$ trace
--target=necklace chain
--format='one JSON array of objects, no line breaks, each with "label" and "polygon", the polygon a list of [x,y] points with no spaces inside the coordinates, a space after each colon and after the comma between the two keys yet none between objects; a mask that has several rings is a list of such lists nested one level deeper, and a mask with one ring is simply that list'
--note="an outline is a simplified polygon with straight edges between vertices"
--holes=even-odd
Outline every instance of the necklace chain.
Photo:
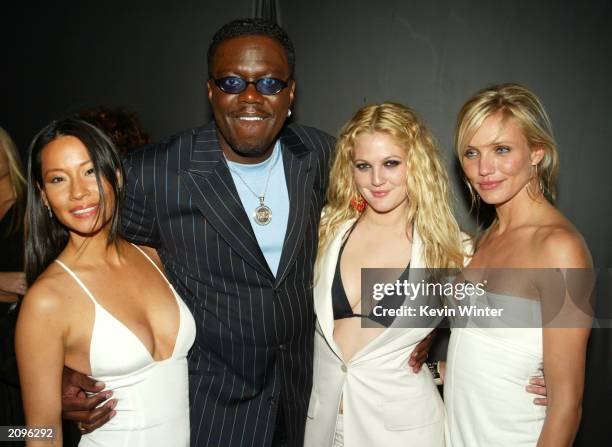
[{"label": "necklace chain", "polygon": [[270,166],[264,189],[262,195],[258,195],[250,186],[241,175],[240,173],[233,169],[228,165],[229,170],[238,176],[238,177],[248,189],[259,201],[259,205],[255,209],[252,216],[255,222],[259,225],[268,225],[272,218],[272,211],[269,207],[265,205],[265,198],[269,184],[272,170],[276,162],[272,161]]},{"label": "necklace chain", "polygon": [[272,163],[268,171],[268,175],[266,181],[265,187],[262,195],[258,195],[249,185],[244,179],[239,172],[228,166],[229,170],[238,176],[238,177],[248,189],[260,202],[263,205],[271,176],[272,168],[274,167],[274,163]]}]

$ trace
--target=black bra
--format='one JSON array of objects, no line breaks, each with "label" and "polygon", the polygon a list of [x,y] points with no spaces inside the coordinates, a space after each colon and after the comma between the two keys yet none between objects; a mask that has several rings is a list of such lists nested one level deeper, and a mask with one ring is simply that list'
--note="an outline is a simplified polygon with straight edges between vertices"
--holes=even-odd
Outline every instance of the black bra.
[{"label": "black bra", "polygon": [[[331,289],[334,320],[354,317],[367,318],[387,326],[389,317],[377,317],[371,313],[368,315],[354,313],[351,307],[342,282],[340,267],[341,258],[346,244],[355,226],[353,225],[341,246],[338,257]],[[409,269],[410,263],[408,265],[400,277],[400,279],[408,278]],[[384,302],[386,298],[380,301]]]}]

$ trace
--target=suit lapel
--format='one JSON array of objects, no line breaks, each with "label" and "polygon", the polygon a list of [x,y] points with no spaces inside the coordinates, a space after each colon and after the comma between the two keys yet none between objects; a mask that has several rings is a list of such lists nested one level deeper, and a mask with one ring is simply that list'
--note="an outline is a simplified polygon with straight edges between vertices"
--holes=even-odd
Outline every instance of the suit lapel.
[{"label": "suit lapel", "polygon": [[[350,362],[354,363],[358,363],[369,354],[386,345],[398,337],[405,337],[406,333],[411,330],[406,324],[405,320],[401,318],[395,318],[392,324],[384,329],[380,334],[373,339],[354,355]],[[410,269],[408,279],[411,282],[417,283],[424,279],[423,273],[425,267],[423,257],[423,243],[421,238],[416,229],[416,225],[413,225],[412,245],[411,250]]]},{"label": "suit lapel", "polygon": [[192,141],[190,157],[186,168],[180,171],[180,180],[189,191],[195,204],[205,218],[235,252],[254,268],[273,280],[273,276],[265,259],[254,234],[250,223],[234,184],[234,182],[226,163],[216,135],[214,123],[210,123],[199,133],[195,134]]},{"label": "suit lapel", "polygon": [[[322,332],[328,344],[338,357],[342,360],[342,354],[333,337],[334,324],[332,295],[331,290],[340,249],[344,237],[356,220],[351,219],[340,226],[335,237],[326,249],[324,255],[317,266],[316,280],[314,288],[314,304],[318,322]],[[396,338],[405,336],[410,329],[401,325],[406,322],[400,318],[395,320],[389,328],[385,328],[380,334],[371,340],[367,344],[354,354],[349,363],[358,364],[371,353],[384,346]],[[423,277],[424,261],[422,256],[423,248],[423,243],[415,227],[413,234],[410,265],[409,280],[413,282],[419,282]],[[415,336],[419,335],[420,331],[414,331]]]},{"label": "suit lapel", "polygon": [[354,223],[354,218],[340,226],[335,237],[325,249],[325,253],[317,266],[314,289],[314,302],[315,312],[322,332],[328,344],[340,359],[342,359],[342,355],[333,338],[334,322],[332,294],[331,290],[340,249],[344,236]]},{"label": "suit lapel", "polygon": [[283,162],[289,198],[289,213],[283,248],[275,282],[276,286],[283,281],[295,260],[306,231],[309,216],[312,191],[315,174],[311,164],[312,158],[311,150],[305,146],[290,126],[285,128],[280,137],[282,148]]}]

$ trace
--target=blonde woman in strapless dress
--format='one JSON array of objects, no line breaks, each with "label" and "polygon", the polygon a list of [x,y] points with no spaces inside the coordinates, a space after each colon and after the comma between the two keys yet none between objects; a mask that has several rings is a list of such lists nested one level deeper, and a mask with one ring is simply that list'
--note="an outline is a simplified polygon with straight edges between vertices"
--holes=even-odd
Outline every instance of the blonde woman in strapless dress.
[{"label": "blonde woman in strapless dress", "polygon": [[[506,327],[470,327],[453,329],[450,341],[444,391],[448,420],[447,444],[453,447],[538,446],[562,447],[571,446],[579,426],[584,382],[586,349],[590,326],[577,320],[573,327],[541,327],[529,320],[539,317],[540,304],[546,289],[547,271],[557,269],[560,274],[572,269],[588,276],[592,263],[588,249],[581,236],[568,220],[553,206],[555,194],[554,183],[558,166],[558,156],[549,121],[540,100],[525,87],[513,83],[485,89],[474,96],[464,105],[459,115],[456,140],[457,153],[473,197],[495,208],[495,221],[477,241],[474,254],[464,275],[479,269],[528,269],[533,273],[531,282],[516,276],[528,270],[512,271],[510,293],[487,292],[487,299],[515,312],[517,324]],[[529,378],[544,373],[548,398],[548,408],[535,406],[530,395],[524,392],[524,385]],[[571,304],[563,292],[553,298]]]}]

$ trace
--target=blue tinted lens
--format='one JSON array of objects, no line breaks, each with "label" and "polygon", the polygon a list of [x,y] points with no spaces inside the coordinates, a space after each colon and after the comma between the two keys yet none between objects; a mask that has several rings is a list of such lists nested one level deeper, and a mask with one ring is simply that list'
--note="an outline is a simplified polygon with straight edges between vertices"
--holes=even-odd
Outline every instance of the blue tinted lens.
[{"label": "blue tinted lens", "polygon": [[254,84],[257,91],[264,95],[273,95],[277,94],[286,87],[287,87],[288,83],[279,79],[266,77],[267,78],[261,78],[255,81],[249,81],[237,76],[229,76],[218,79],[214,79],[214,83],[224,92],[230,94],[238,94],[244,91],[249,84]]},{"label": "blue tinted lens", "polygon": [[274,78],[262,78],[256,81],[256,89],[261,93],[267,95],[273,95],[278,93],[287,86],[287,83],[281,80]]},{"label": "blue tinted lens", "polygon": [[214,81],[216,85],[224,92],[232,94],[236,94],[241,92],[247,87],[247,82],[243,79],[239,77],[225,77]]}]

